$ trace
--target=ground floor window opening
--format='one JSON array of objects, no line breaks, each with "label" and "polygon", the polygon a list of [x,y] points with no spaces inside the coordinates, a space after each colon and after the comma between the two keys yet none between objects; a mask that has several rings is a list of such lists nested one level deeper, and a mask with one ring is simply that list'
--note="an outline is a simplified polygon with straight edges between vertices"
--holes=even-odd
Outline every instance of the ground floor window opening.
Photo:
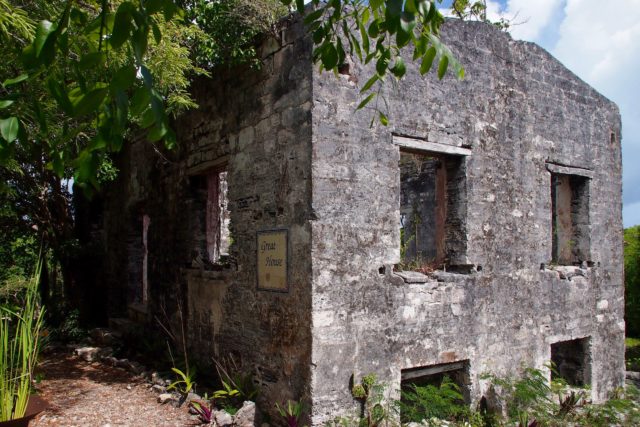
[{"label": "ground floor window opening", "polygon": [[409,422],[418,420],[423,417],[428,419],[434,416],[438,417],[447,418],[447,412],[455,406],[466,405],[470,404],[470,389],[469,360],[401,370],[401,389],[400,414],[402,422]]},{"label": "ground floor window opening", "polygon": [[589,338],[584,338],[559,342],[551,344],[551,361],[554,366],[551,376],[552,380],[562,379],[572,386],[584,386],[590,384],[591,368],[590,342]]}]

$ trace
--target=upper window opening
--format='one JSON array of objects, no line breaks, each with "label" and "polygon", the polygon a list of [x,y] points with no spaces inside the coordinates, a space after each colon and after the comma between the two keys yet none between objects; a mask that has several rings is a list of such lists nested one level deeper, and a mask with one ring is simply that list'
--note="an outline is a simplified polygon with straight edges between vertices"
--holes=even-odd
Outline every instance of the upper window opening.
[{"label": "upper window opening", "polygon": [[465,231],[466,199],[465,161],[463,156],[429,152],[419,152],[401,149],[399,166],[400,172],[400,248],[401,262],[398,267],[402,270],[412,270],[426,273],[449,266],[466,264],[466,235]]},{"label": "upper window opening", "polygon": [[446,198],[446,170],[444,166],[444,160],[439,156],[428,154],[420,154],[402,151],[400,157],[400,174],[401,178],[400,211],[401,259],[402,266],[406,269],[435,268],[443,263],[445,259],[445,222],[447,213]]},{"label": "upper window opening", "polygon": [[194,245],[192,259],[192,266],[201,266],[223,264],[228,260],[231,239],[229,228],[230,219],[227,194],[228,188],[227,172],[225,167],[219,167],[192,178],[192,184],[194,188],[194,210],[196,214],[193,219]]},{"label": "upper window opening", "polygon": [[148,280],[148,234],[150,223],[150,218],[147,214],[139,215],[135,214],[133,217],[129,227],[127,240],[128,262],[128,303],[147,305],[148,300],[149,291]]},{"label": "upper window opening", "polygon": [[207,255],[209,262],[214,263],[220,261],[222,257],[228,257],[229,253],[230,240],[229,225],[229,217],[227,193],[227,174],[226,170],[219,170],[207,173],[207,196],[206,219],[206,237]]},{"label": "upper window opening", "polygon": [[471,149],[396,135],[395,135],[392,142],[400,148],[399,170],[400,174],[400,192],[399,196],[400,264],[395,268],[406,271],[410,270],[427,273],[437,269],[468,266],[466,222],[467,208],[466,159],[471,153]]},{"label": "upper window opening", "polygon": [[570,265],[579,264],[590,259],[589,248],[590,243],[589,230],[589,194],[588,177],[556,173],[551,173],[552,226],[552,262],[561,265]]}]

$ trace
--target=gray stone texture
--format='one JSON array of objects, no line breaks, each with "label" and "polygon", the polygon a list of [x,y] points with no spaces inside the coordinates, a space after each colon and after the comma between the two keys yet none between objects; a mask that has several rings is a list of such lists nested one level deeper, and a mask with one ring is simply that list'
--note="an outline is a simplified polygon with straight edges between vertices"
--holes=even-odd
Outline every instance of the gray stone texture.
[{"label": "gray stone texture", "polygon": [[[166,154],[143,142],[133,143],[117,161],[122,173],[105,198],[105,265],[111,315],[125,312],[130,299],[127,242],[145,213],[151,218],[148,233],[149,313],[167,313],[176,325],[181,307],[191,354],[206,363],[233,353],[261,386],[261,409],[273,413],[273,403],[294,399],[307,401],[313,426],[358,409],[348,387],[350,377],[376,373],[394,397],[400,388],[401,370],[468,359],[471,400],[478,401],[488,385],[478,377],[486,371],[499,375],[516,373],[523,364],[540,368],[549,360],[551,343],[590,337],[592,398],[599,400],[624,381],[620,118],[617,107],[588,86],[537,45],[513,41],[508,35],[482,23],[447,21],[441,36],[467,69],[463,82],[449,75],[439,82],[432,74],[422,78],[408,57],[408,74],[400,83],[388,80],[383,90],[391,122],[388,128],[370,121],[375,112],[367,108],[357,111],[359,89],[373,69],[352,63],[349,77],[317,72],[311,61],[312,44],[298,20],[285,29],[281,40],[270,40],[264,44],[264,67],[258,71],[245,68],[216,72],[214,80],[198,79],[192,87],[200,107],[175,122],[180,148]],[[393,135],[469,149],[448,177],[445,241],[448,269],[428,275],[395,275],[391,268],[400,261],[400,152]],[[589,170],[589,258],[579,267],[549,266],[552,254],[551,175],[546,164]],[[202,236],[191,188],[203,173],[225,163],[227,171],[232,263],[216,269],[192,268],[191,249]],[[278,228],[289,229],[289,293],[259,291],[256,282],[256,231]]]},{"label": "gray stone texture", "polygon": [[[516,373],[523,364],[540,368],[550,359],[550,344],[590,336],[592,362],[590,382],[594,399],[602,399],[624,380],[620,131],[620,120],[617,107],[585,84],[542,49],[534,44],[514,41],[508,35],[481,23],[450,21],[443,26],[442,37],[465,67],[466,77],[462,82],[449,75],[439,82],[433,75],[421,79],[415,65],[409,61],[407,76],[399,83],[388,82],[384,89],[391,126],[370,125],[372,110],[353,111],[359,100],[357,88],[345,79],[336,79],[331,74],[314,75],[312,207],[318,218],[312,222],[313,288],[312,423],[318,425],[353,405],[346,382],[353,372],[357,377],[374,371],[395,395],[400,384],[401,370],[468,359],[472,400],[476,402],[487,388],[479,376],[486,371],[501,375]],[[482,266],[471,274],[449,274],[424,284],[400,283],[378,269],[399,262],[399,149],[392,144],[392,134],[472,149],[472,155],[464,157],[462,223],[448,229],[447,239],[459,241],[457,253],[448,253],[451,264]],[[552,230],[550,176],[546,162],[593,171],[589,196],[590,268],[581,276],[562,279],[559,272],[539,267],[551,260]],[[373,71],[357,64],[351,68],[353,77],[364,83]],[[462,234],[461,238],[451,239],[452,232]]]}]

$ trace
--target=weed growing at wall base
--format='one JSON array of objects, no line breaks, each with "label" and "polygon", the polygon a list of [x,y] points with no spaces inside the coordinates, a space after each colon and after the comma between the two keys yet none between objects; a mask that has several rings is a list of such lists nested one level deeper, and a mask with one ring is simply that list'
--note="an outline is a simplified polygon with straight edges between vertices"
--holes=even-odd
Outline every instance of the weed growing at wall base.
[{"label": "weed growing at wall base", "polygon": [[[561,379],[550,381],[546,371],[533,368],[524,368],[521,377],[500,377],[488,374],[481,377],[489,381],[490,405],[484,397],[476,409],[466,404],[460,389],[451,379],[445,377],[440,385],[412,385],[401,393],[403,398],[388,405],[383,401],[385,385],[378,382],[373,374],[365,376],[360,383],[354,384],[351,389],[353,397],[361,403],[361,414],[356,417],[341,417],[329,422],[326,426],[361,427],[388,426],[435,427],[566,427],[583,426],[597,427],[618,426],[628,427],[640,425],[640,391],[633,386],[617,389],[605,403],[595,404],[589,400],[590,392],[589,387],[572,387]],[[553,365],[549,364],[548,368],[554,370]]]}]

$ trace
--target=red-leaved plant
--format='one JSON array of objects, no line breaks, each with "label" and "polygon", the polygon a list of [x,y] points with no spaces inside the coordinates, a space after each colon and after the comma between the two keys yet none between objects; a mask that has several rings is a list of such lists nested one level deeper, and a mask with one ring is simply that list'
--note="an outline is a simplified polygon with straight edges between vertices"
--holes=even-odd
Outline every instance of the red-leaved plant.
[{"label": "red-leaved plant", "polygon": [[210,424],[213,419],[213,411],[211,403],[207,405],[205,402],[191,401],[189,404],[189,408],[193,410],[198,416],[201,423],[206,424]]}]

